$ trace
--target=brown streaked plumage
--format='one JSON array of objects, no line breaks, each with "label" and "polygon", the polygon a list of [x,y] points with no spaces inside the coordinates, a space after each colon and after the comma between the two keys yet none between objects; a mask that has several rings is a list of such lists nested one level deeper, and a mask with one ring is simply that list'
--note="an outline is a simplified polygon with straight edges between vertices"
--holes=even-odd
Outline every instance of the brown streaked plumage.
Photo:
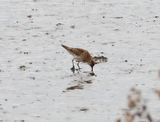
[{"label": "brown streaked plumage", "polygon": [[71,68],[74,68],[74,61],[75,59],[77,63],[78,61],[77,65],[80,70],[79,63],[80,62],[86,63],[91,66],[91,70],[93,74],[93,68],[96,63],[93,59],[89,52],[87,50],[79,48],[75,48],[69,47],[65,45],[62,44],[63,49],[64,48],[74,57],[72,61],[73,67]]}]

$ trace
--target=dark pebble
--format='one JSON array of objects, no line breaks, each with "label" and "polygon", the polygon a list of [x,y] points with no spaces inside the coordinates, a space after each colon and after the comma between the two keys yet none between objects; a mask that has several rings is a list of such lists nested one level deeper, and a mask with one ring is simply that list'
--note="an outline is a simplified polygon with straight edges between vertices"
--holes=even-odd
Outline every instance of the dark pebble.
[{"label": "dark pebble", "polygon": [[125,62],[128,62],[128,60],[125,60]]},{"label": "dark pebble", "polygon": [[32,15],[29,15],[26,17],[31,18],[32,18]]}]

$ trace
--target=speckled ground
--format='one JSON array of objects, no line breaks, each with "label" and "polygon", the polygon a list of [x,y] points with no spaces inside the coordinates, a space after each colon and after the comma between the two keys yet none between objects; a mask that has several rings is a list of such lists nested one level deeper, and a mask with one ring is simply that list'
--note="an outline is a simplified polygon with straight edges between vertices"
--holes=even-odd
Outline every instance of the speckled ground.
[{"label": "speckled ground", "polygon": [[[157,73],[160,68],[160,18],[159,14],[160,8],[160,1],[158,0],[98,0],[9,0],[0,0],[0,88],[0,119],[4,122],[94,122],[113,122],[124,113],[122,111],[127,105],[127,99],[128,92],[131,87],[135,86],[141,89],[149,109],[155,121],[159,121],[160,111],[160,102],[153,89],[160,85]],[[86,64],[81,64],[82,70],[79,74],[77,73],[73,74],[70,70],[72,57],[61,47],[61,43],[74,47],[80,47],[86,49],[95,56],[106,56],[109,62],[99,64],[95,66],[96,77],[87,75],[90,69]]]}]

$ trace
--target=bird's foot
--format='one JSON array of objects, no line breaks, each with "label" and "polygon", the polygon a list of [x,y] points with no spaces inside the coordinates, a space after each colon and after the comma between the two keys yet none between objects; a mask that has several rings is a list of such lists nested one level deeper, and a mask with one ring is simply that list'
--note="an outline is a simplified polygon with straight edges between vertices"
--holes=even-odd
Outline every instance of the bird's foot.
[{"label": "bird's foot", "polygon": [[79,69],[75,69],[79,74],[81,70],[80,69],[82,68],[77,68]]},{"label": "bird's foot", "polygon": [[74,74],[75,73],[75,69],[76,70],[74,66],[71,68],[71,70]]}]

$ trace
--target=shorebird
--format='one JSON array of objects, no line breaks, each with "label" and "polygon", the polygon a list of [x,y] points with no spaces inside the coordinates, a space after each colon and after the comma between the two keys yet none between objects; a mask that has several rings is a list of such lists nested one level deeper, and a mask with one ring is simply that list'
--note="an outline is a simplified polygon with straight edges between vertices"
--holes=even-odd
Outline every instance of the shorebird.
[{"label": "shorebird", "polygon": [[80,66],[79,65],[80,62],[87,63],[91,68],[91,73],[89,74],[94,75],[94,73],[93,68],[95,64],[97,64],[93,59],[93,58],[87,50],[80,48],[75,48],[69,47],[65,45],[62,44],[61,46],[67,50],[74,58],[72,59],[72,63],[73,67],[71,69],[74,73],[75,69],[74,62],[75,60],[77,62],[78,70],[80,70]]}]

